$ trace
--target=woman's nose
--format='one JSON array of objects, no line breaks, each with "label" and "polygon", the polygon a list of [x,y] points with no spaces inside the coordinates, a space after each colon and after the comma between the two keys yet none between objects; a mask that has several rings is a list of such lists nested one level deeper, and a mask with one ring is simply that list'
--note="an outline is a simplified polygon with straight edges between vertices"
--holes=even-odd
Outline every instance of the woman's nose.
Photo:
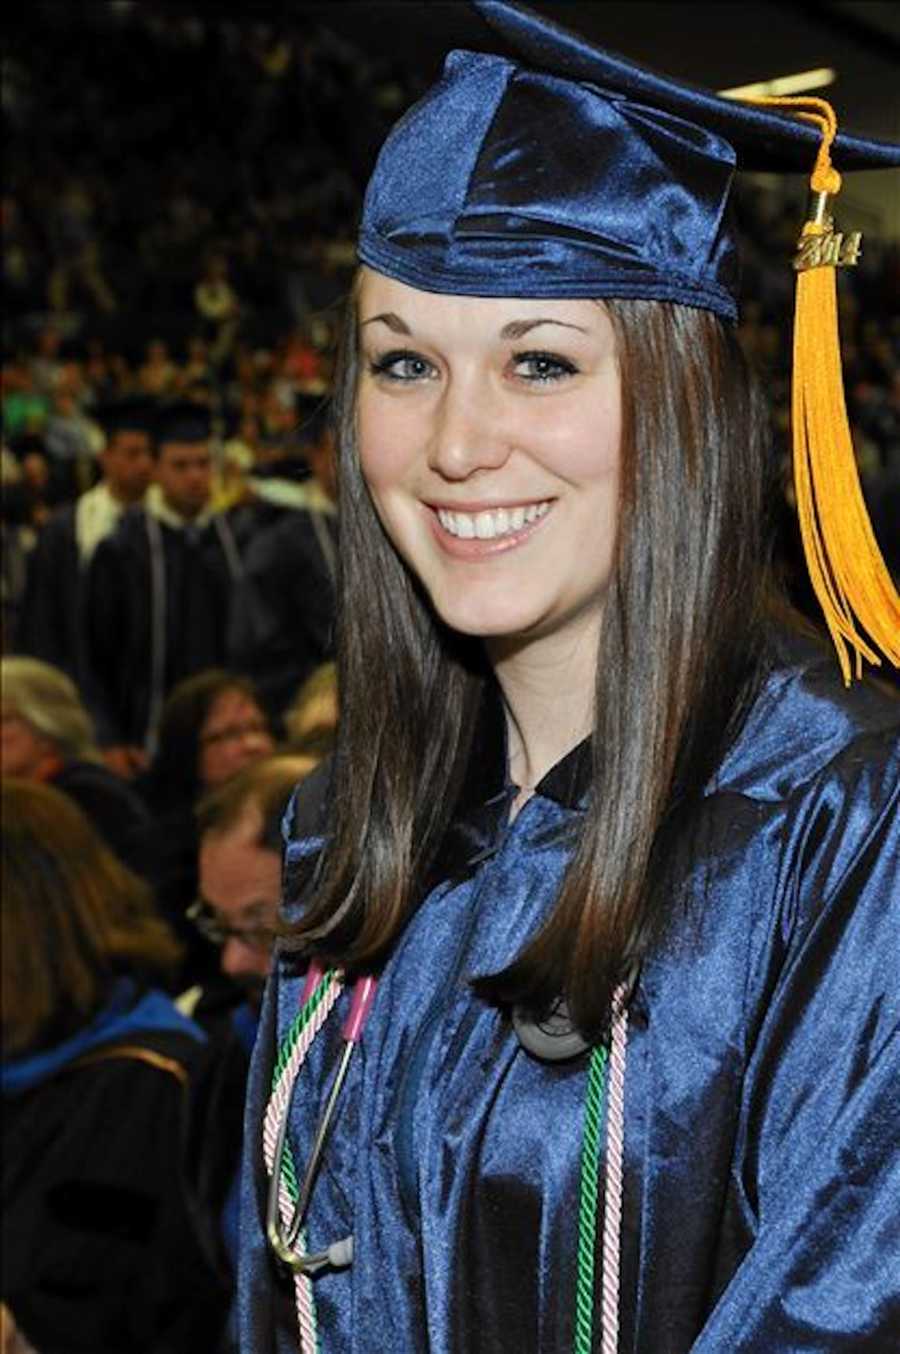
[{"label": "woman's nose", "polygon": [[465,480],[480,470],[495,469],[503,465],[510,453],[512,446],[507,421],[503,418],[499,400],[492,393],[486,380],[480,379],[463,382],[449,382],[442,392],[435,412],[428,457],[430,467],[446,480]]}]

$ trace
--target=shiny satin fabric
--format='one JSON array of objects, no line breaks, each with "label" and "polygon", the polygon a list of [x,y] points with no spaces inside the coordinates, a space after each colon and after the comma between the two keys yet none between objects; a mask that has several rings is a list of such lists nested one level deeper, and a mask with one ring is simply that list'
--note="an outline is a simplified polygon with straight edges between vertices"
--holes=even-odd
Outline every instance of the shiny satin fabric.
[{"label": "shiny satin fabric", "polygon": [[[620,1354],[886,1353],[900,1336],[900,1137],[897,1108],[900,1074],[900,707],[864,686],[845,693],[828,657],[774,668],[704,799],[692,839],[678,849],[667,929],[644,964],[632,1006],[626,1069]],[[552,905],[589,771],[583,747],[554,769],[510,825],[500,705],[489,700],[461,810],[440,858],[440,880],[423,900],[383,974],[311,1204],[307,1239],[312,1250],[353,1232],[355,1263],[314,1280],[323,1354],[561,1354],[572,1349],[579,1170],[586,1075],[585,1059],[542,1065],[520,1048],[506,1016],[472,996],[467,980],[506,964]],[[297,1349],[290,1294],[266,1248],[260,1131],[276,1045],[297,1012],[303,978],[283,955],[268,991],[249,1092],[240,1298],[243,1354]],[[294,1094],[288,1133],[295,1159],[303,1163],[336,1059],[346,995],[314,1047]],[[296,858],[316,845],[302,839],[289,848]]]},{"label": "shiny satin fabric", "polygon": [[[552,18],[506,0],[469,0],[469,9],[484,22],[471,25],[471,37],[464,36],[457,20],[453,26],[453,40],[445,46],[470,47],[510,58],[529,67],[573,80],[590,82],[611,93],[623,94],[655,109],[665,110],[718,134],[737,149],[740,168],[763,172],[810,172],[819,144],[819,132],[811,125],[773,109],[723,97],[711,91],[643,67],[613,51],[599,48],[577,33],[564,28]],[[834,143],[835,163],[840,170],[900,166],[900,145],[859,137],[840,130]],[[743,20],[736,14],[737,28]]]},{"label": "shiny satin fabric", "polygon": [[524,69],[500,57],[456,50],[446,60],[443,77],[394,128],[383,147],[366,196],[358,247],[360,260],[388,276],[425,290],[483,296],[652,298],[699,306],[734,320],[738,279],[733,238],[727,222],[727,202],[736,159],[732,146],[720,136],[675,115],[594,86]]}]

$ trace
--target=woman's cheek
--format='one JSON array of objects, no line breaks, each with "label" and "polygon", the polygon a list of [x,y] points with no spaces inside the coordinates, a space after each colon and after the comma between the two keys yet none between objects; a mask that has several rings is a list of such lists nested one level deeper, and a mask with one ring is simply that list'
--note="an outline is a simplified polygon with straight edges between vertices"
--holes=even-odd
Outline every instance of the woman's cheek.
[{"label": "woman's cheek", "polygon": [[358,429],[360,465],[364,479],[373,491],[390,488],[401,480],[414,459],[414,431],[410,420],[394,411],[371,406],[361,408]]}]

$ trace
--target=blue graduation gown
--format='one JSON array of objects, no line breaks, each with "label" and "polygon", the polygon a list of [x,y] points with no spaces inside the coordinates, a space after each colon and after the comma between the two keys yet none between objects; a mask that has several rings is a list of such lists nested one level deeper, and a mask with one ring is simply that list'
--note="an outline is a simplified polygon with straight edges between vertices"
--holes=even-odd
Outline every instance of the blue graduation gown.
[{"label": "blue graduation gown", "polygon": [[[739,735],[707,789],[694,834],[676,869],[667,929],[643,964],[631,1009],[626,1063],[620,1350],[638,1354],[772,1354],[776,1351],[884,1351],[900,1347],[900,773],[900,706],[868,687],[843,691],[829,656],[807,653],[772,669]],[[354,1264],[315,1279],[321,1354],[561,1354],[572,1349],[579,1175],[587,1059],[544,1065],[521,1049],[506,1015],[472,996],[468,979],[506,965],[552,906],[589,774],[583,748],[556,766],[510,825],[501,717],[497,706],[476,748],[460,809],[438,861],[435,880],[383,972],[307,1215],[309,1250],[354,1235]],[[297,1350],[291,1293],[266,1249],[260,1125],[271,1083],[274,1049],[298,1011],[303,978],[283,955],[268,991],[249,1093],[243,1208],[241,1298],[243,1354]],[[339,1053],[340,1025],[350,997],[345,992],[300,1073],[290,1112],[289,1141],[301,1171]],[[316,847],[308,837],[289,846],[295,858]]]}]

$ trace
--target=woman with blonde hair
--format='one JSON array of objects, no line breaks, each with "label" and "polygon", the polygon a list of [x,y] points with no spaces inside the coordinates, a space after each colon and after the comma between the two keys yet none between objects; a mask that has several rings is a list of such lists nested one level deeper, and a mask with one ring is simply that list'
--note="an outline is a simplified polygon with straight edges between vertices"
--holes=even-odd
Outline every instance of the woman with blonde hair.
[{"label": "woman with blonde hair", "polygon": [[134,790],[105,766],[95,740],[93,723],[72,680],[63,672],[39,660],[20,656],[7,656],[0,660],[0,687],[2,691],[2,713],[0,725],[0,774],[52,785],[80,806],[125,864],[150,878],[145,837],[148,822],[147,810]]}]

